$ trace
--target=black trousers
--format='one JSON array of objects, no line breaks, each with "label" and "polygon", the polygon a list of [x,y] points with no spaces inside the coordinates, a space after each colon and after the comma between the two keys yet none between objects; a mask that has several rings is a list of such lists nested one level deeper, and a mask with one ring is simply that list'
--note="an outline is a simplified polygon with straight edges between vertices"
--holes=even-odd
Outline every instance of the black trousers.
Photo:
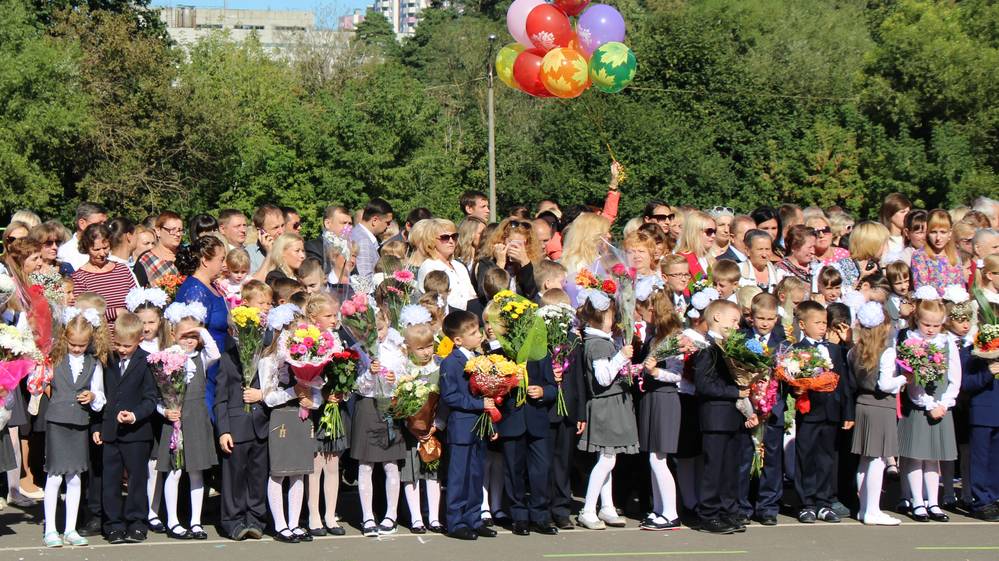
[{"label": "black trousers", "polygon": [[[528,522],[545,523],[550,521],[548,495],[550,462],[549,457],[550,448],[546,437],[532,437],[526,433],[518,437],[501,438],[504,462],[505,494],[510,506],[511,517],[516,522]],[[530,488],[530,499],[527,498],[528,483]]]},{"label": "black trousers", "polygon": [[224,533],[230,537],[240,524],[261,529],[266,528],[267,508],[266,490],[269,467],[267,439],[254,439],[250,441],[235,443],[231,454],[222,454],[221,517],[220,524]]},{"label": "black trousers", "polygon": [[[86,507],[91,517],[101,520],[103,512],[102,507],[103,498],[102,489],[102,483],[104,467],[103,464],[103,446],[99,446],[93,443],[92,438],[89,443],[90,463],[89,469],[87,472]],[[146,459],[148,462],[148,454]]]},{"label": "black trousers", "polygon": [[550,513],[553,518],[566,518],[570,516],[573,502],[570,476],[570,466],[575,439],[576,428],[575,423],[561,421],[561,422],[549,424],[549,435],[548,439],[550,464],[548,493],[550,505]]},{"label": "black trousers", "polygon": [[834,480],[837,468],[835,447],[838,429],[838,423],[824,422],[811,423],[803,422],[797,425],[795,440],[796,461],[795,486],[802,503],[802,508],[814,509],[831,506],[834,496]]},{"label": "black trousers", "polygon": [[[143,532],[147,530],[148,499],[147,494],[148,471],[147,466],[151,451],[152,441],[129,442],[115,441],[102,444],[102,454],[104,477],[107,482],[102,491],[105,533],[115,530],[139,530]],[[128,475],[128,492],[123,502],[121,495],[122,489],[120,483],[125,470]]]},{"label": "black trousers", "polygon": [[744,442],[740,437],[740,432],[702,432],[702,448],[703,466],[701,484],[700,500],[696,511],[702,520],[709,520],[738,515],[739,481],[739,468],[740,458],[739,443]]}]

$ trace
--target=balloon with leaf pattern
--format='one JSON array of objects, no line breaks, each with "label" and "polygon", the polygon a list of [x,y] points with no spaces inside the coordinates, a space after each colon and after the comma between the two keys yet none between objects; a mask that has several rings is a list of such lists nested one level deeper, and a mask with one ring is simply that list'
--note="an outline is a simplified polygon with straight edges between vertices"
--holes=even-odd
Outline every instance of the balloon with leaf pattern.
[{"label": "balloon with leaf pattern", "polygon": [[589,64],[589,75],[595,87],[604,93],[617,93],[624,89],[634,78],[637,68],[637,60],[632,50],[622,43],[616,42],[610,42],[602,45],[594,51]]}]

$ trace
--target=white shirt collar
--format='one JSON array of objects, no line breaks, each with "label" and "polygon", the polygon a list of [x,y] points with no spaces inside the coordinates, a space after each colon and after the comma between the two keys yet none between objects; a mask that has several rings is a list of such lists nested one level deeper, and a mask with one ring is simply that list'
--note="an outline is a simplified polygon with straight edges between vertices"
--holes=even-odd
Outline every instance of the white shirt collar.
[{"label": "white shirt collar", "polygon": [[360,230],[364,232],[372,243],[378,244],[378,239],[363,223],[359,223],[357,226]]},{"label": "white shirt collar", "polygon": [[730,243],[729,248],[735,255],[738,259],[740,263],[748,260],[748,256],[740,251],[732,244]]},{"label": "white shirt collar", "polygon": [[587,334],[607,339],[612,339],[611,334],[595,328],[591,327],[584,328],[584,333]]},{"label": "white shirt collar", "polygon": [[470,359],[475,356],[473,352],[463,347],[458,347],[458,350],[467,358],[465,359]]}]

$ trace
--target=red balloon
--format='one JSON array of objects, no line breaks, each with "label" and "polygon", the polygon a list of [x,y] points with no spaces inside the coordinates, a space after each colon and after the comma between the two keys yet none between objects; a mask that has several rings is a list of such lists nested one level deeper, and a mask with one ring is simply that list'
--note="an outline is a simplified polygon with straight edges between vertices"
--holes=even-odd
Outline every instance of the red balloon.
[{"label": "red balloon", "polygon": [[520,53],[515,60],[513,67],[513,73],[514,81],[519,85],[521,90],[535,97],[551,97],[550,93],[541,81],[541,75],[542,61],[546,53],[544,50],[535,48],[526,50]]},{"label": "red balloon", "polygon": [[528,15],[526,25],[526,32],[533,45],[546,53],[555,47],[568,47],[570,42],[575,36],[567,15],[559,9],[549,4],[536,6]]},{"label": "red balloon", "polygon": [[590,0],[554,0],[554,5],[563,11],[568,16],[574,17],[580,15],[590,3]]}]

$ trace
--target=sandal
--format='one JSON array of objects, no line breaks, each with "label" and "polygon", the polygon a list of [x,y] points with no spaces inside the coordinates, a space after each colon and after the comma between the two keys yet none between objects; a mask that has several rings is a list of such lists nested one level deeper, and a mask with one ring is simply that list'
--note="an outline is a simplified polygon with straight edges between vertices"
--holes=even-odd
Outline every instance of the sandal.
[{"label": "sandal", "polygon": [[194,540],[208,540],[208,535],[200,524],[195,524],[190,529],[190,533]]},{"label": "sandal", "polygon": [[162,534],[166,532],[165,526],[163,523],[157,516],[148,520],[148,530],[154,533],[158,534]]},{"label": "sandal", "polygon": [[417,534],[421,535],[427,533],[427,529],[421,522],[420,524],[414,525],[409,529],[412,534]]},{"label": "sandal", "polygon": [[[397,533],[397,524],[395,520],[390,518],[386,517],[383,521],[378,527],[379,534],[391,535]],[[386,524],[385,521],[390,521],[390,524]]]},{"label": "sandal", "polygon": [[434,533],[441,534],[445,533],[445,528],[437,521],[431,521],[429,528],[430,531]]},{"label": "sandal", "polygon": [[[364,537],[377,537],[379,534],[379,529],[378,527],[373,519],[369,519],[362,522],[362,533]],[[370,522],[370,525],[367,524]]]},{"label": "sandal", "polygon": [[[169,527],[166,536],[173,539],[184,540],[188,540],[193,539],[193,535],[189,531],[179,524]],[[179,528],[182,531],[175,531]]]},{"label": "sandal", "polygon": [[313,536],[302,527],[297,527],[292,530],[293,535],[301,542],[313,542]]},{"label": "sandal", "polygon": [[275,540],[284,543],[299,543],[300,540],[298,538],[290,529],[286,527],[275,534]]}]

